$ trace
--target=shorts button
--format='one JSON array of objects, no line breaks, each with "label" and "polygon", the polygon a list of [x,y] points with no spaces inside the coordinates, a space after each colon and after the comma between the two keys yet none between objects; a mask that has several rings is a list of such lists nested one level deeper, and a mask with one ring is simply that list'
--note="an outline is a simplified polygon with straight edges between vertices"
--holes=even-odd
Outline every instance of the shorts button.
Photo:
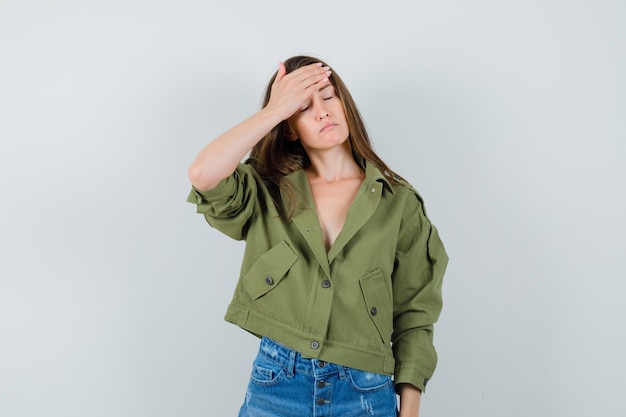
[{"label": "shorts button", "polygon": [[327,363],[324,361],[320,361],[322,360],[318,361],[318,365],[320,368],[324,368],[325,367]]},{"label": "shorts button", "polygon": [[325,387],[326,386],[326,382],[322,381],[320,381],[317,383],[317,387],[320,388],[320,389]]},{"label": "shorts button", "polygon": [[323,398],[321,398],[317,400],[317,404],[321,406],[321,405],[325,405],[328,401]]}]

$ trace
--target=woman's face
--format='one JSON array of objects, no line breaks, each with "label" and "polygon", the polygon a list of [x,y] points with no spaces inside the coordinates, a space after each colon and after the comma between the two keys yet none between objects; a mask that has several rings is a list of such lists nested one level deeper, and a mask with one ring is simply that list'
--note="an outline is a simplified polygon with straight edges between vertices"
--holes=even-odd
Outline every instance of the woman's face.
[{"label": "woman's face", "polygon": [[343,104],[336,94],[333,85],[329,83],[313,94],[303,107],[288,119],[288,122],[293,134],[292,140],[300,140],[304,148],[309,152],[315,150],[326,150],[343,144],[349,136],[349,132]]}]

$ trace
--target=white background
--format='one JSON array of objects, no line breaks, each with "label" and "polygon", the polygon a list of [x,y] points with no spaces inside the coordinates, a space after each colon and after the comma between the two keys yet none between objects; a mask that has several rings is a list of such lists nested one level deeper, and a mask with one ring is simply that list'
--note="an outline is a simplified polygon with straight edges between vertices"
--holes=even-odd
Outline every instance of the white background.
[{"label": "white background", "polygon": [[625,285],[626,186],[626,3],[621,0],[432,1],[338,2],[154,0],[65,1],[60,0],[0,0],[0,417],[89,417],[234,416],[242,402],[257,339],[222,320],[237,278],[243,245],[213,231],[185,200],[189,189],[186,167],[206,142],[258,109],[265,84],[281,59],[300,53],[322,56],[347,83],[361,109],[379,154],[423,194],[432,221],[437,225],[452,259],[445,279],[445,307],[435,334],[441,362],[423,400],[422,416],[582,416],[624,417],[623,391],[626,386]]}]

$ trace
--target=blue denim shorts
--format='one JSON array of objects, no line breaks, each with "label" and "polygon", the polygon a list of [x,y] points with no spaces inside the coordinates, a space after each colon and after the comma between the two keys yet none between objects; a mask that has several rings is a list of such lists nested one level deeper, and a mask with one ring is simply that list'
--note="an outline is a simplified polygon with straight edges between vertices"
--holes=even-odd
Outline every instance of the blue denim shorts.
[{"label": "blue denim shorts", "polygon": [[327,416],[356,417],[378,416],[383,417],[397,417],[397,402],[392,380],[389,376],[357,370],[315,359],[302,358],[300,354],[267,338],[262,338],[259,351],[254,363],[245,401],[239,412],[239,417],[322,417]]}]

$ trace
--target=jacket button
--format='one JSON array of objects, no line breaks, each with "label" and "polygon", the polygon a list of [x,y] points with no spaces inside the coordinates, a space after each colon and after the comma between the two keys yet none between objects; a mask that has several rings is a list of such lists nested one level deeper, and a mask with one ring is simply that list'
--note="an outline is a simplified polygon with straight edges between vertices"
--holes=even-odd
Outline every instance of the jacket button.
[{"label": "jacket button", "polygon": [[331,282],[328,280],[323,280],[321,284],[323,288],[329,288],[331,286]]},{"label": "jacket button", "polygon": [[372,307],[370,311],[371,315],[373,316],[377,315],[377,311],[378,312],[376,307]]},{"label": "jacket button", "polygon": [[319,343],[316,341],[312,341],[310,345],[311,349],[314,349],[315,350],[319,348]]},{"label": "jacket button", "polygon": [[273,285],[274,283],[274,281],[272,277],[271,276],[267,276],[265,279],[266,284],[269,285]]}]

